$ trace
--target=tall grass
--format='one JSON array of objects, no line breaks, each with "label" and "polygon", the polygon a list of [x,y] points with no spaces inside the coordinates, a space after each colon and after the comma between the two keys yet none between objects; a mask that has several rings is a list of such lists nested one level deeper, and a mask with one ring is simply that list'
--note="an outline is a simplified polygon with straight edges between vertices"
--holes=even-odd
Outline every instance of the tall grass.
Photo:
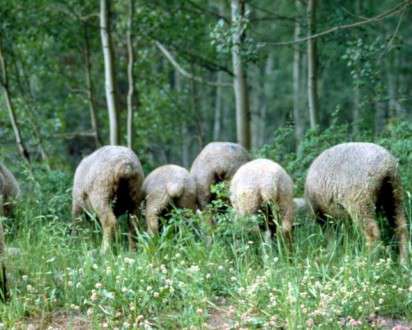
[{"label": "tall grass", "polygon": [[[48,319],[55,313],[63,311],[69,315],[79,315],[90,321],[91,328],[164,328],[206,328],[212,318],[217,318],[235,328],[247,328],[330,329],[346,327],[371,328],[378,316],[396,319],[412,319],[412,265],[400,266],[389,239],[371,254],[366,250],[363,237],[351,222],[337,221],[323,230],[309,217],[302,216],[296,219],[292,257],[288,254],[279,236],[269,243],[256,228],[261,215],[237,219],[232,209],[224,203],[225,193],[220,186],[216,188],[221,199],[210,207],[216,223],[211,226],[205,219],[207,215],[193,214],[183,210],[174,210],[159,237],[151,238],[142,229],[138,235],[138,252],[132,253],[126,249],[125,223],[121,220],[113,253],[103,257],[97,253],[101,240],[101,232],[97,222],[90,221],[75,225],[77,235],[72,235],[73,225],[70,218],[70,195],[71,175],[60,171],[47,171],[40,166],[31,172],[23,171],[20,180],[24,183],[25,197],[17,208],[14,219],[6,219],[7,239],[8,246],[20,249],[20,255],[8,257],[7,263],[10,276],[11,299],[9,303],[0,305],[0,328],[24,328],[35,319]],[[411,171],[407,161],[412,149],[399,142],[396,147],[408,151],[401,155],[401,169],[406,190],[405,203],[409,224],[412,220]],[[297,170],[300,155],[285,165]],[[269,146],[264,151],[268,156],[274,149]],[[389,140],[383,140],[384,144],[394,146]]]}]

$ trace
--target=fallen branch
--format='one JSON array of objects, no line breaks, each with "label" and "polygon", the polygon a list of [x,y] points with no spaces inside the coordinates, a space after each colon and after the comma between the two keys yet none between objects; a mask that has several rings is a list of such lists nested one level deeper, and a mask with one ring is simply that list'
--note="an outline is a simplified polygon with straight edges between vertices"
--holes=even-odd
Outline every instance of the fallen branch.
[{"label": "fallen branch", "polygon": [[226,83],[218,83],[205,80],[202,78],[194,75],[187,71],[177,62],[173,56],[159,41],[155,41],[156,45],[163,54],[176,69],[177,70],[178,70],[181,75],[189,79],[215,87],[233,87],[232,84]]}]

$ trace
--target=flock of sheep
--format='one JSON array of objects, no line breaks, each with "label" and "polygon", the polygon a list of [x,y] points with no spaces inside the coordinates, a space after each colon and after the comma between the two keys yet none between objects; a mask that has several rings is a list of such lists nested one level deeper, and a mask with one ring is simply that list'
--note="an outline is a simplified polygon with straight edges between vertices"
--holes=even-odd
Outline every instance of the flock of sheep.
[{"label": "flock of sheep", "polygon": [[[346,143],[337,145],[322,152],[313,162],[309,168],[305,184],[305,202],[293,198],[293,181],[286,171],[277,163],[268,159],[251,160],[247,151],[239,144],[224,142],[214,142],[207,145],[195,159],[190,171],[176,165],[164,165],[151,172],[145,179],[142,166],[136,154],[129,148],[118,146],[104,146],[82,160],[77,168],[74,177],[72,214],[75,219],[85,212],[94,212],[102,225],[103,235],[101,251],[105,253],[110,249],[111,241],[116,227],[117,217],[126,212],[129,216],[129,244],[131,249],[135,249],[134,237],[138,218],[142,210],[145,216],[148,232],[153,235],[159,233],[159,218],[166,214],[170,206],[204,210],[212,200],[211,185],[223,181],[230,181],[230,201],[238,216],[251,215],[272,205],[277,212],[266,212],[266,228],[273,237],[276,227],[275,214],[279,217],[282,234],[290,246],[292,239],[293,218],[296,205],[306,205],[321,223],[328,217],[349,216],[362,229],[369,247],[373,246],[380,236],[375,214],[381,210],[393,228],[399,241],[399,251],[401,263],[407,259],[409,237],[403,202],[403,192],[397,160],[383,147],[370,143]],[[0,215],[8,215],[13,202],[19,195],[18,183],[6,167],[0,164]],[[0,295],[6,296],[6,276],[4,263],[0,260],[2,270],[0,276]],[[0,258],[5,251],[3,230],[0,221]]]}]

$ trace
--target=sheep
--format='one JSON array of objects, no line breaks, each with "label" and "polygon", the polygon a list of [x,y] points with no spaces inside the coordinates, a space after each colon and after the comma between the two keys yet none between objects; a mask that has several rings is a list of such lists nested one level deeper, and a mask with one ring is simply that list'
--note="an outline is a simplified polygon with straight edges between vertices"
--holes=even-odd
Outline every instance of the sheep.
[{"label": "sheep", "polygon": [[297,215],[301,215],[303,216],[308,214],[309,212],[308,206],[304,197],[298,197],[300,198],[295,198],[293,199],[294,207],[294,214]]},{"label": "sheep", "polygon": [[141,188],[144,178],[143,170],[139,159],[131,149],[120,146],[105,146],[100,148],[82,160],[78,166],[75,173],[73,187],[73,195],[72,214],[74,218],[79,217],[83,211],[94,211],[98,217],[102,227],[103,233],[103,237],[101,249],[102,254],[106,253],[109,249],[116,225],[116,217],[127,212],[131,215],[129,218],[129,246],[131,250],[135,250],[135,243],[132,236],[135,229],[135,222],[142,197]]},{"label": "sheep", "polygon": [[20,195],[20,189],[16,179],[13,175],[4,165],[0,163],[0,300],[5,301],[8,297],[8,292],[6,271],[6,267],[3,259],[6,251],[5,244],[4,232],[3,227],[1,221],[1,217],[10,215],[14,206],[14,202]]},{"label": "sheep", "polygon": [[145,215],[149,234],[157,234],[159,231],[159,216],[167,210],[168,206],[173,205],[180,208],[184,208],[196,210],[196,185],[194,180],[190,174],[185,168],[175,165],[164,165],[151,172],[146,178],[143,184],[143,193],[145,200]]},{"label": "sheep", "polygon": [[197,193],[197,201],[199,209],[204,209],[211,200],[212,196],[210,189],[211,185],[226,180],[230,180],[240,166],[249,161],[250,159],[248,152],[241,145],[227,142],[213,142],[206,145],[194,161],[191,168],[191,174],[195,180]]},{"label": "sheep", "polygon": [[383,211],[391,225],[395,228],[395,232],[399,240],[400,260],[405,261],[407,257],[407,251],[408,237],[407,224],[403,206],[403,191],[397,161],[391,153],[381,146],[370,143],[343,143],[330,148],[322,152],[313,162],[309,168],[305,184],[305,197],[311,210],[317,217],[320,222],[324,222],[327,216],[340,217],[349,215],[355,223],[359,224],[366,238],[367,245],[370,249],[380,237],[380,232],[375,217],[377,211]]},{"label": "sheep", "polygon": [[[241,216],[254,214],[268,206],[273,205],[277,207],[280,218],[282,222],[282,233],[290,246],[292,238],[293,215],[294,211],[293,192],[293,181],[284,169],[280,165],[273,161],[268,159],[256,159],[241,166],[237,171],[233,177],[230,186],[230,200],[237,214]],[[269,212],[266,225],[269,230],[272,237],[276,228],[273,216],[273,212]]]},{"label": "sheep", "polygon": [[11,213],[15,204],[14,202],[19,198],[21,193],[19,185],[13,174],[2,164],[0,162],[0,215],[2,214],[9,217]]}]

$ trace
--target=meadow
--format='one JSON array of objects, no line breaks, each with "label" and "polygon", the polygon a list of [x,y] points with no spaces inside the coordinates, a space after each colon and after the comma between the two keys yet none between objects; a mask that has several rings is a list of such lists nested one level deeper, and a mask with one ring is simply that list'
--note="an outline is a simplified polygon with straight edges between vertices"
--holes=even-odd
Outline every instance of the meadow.
[{"label": "meadow", "polygon": [[[143,226],[138,234],[138,249],[136,253],[128,252],[124,218],[120,220],[116,242],[112,253],[102,257],[98,252],[102,232],[96,218],[74,224],[70,216],[72,173],[69,169],[50,169],[44,165],[20,166],[14,170],[23,187],[24,196],[11,219],[4,219],[7,245],[11,250],[7,259],[11,293],[11,300],[6,304],[0,304],[0,328],[9,329],[230,329],[353,329],[390,329],[411,326],[412,314],[412,262],[400,266],[390,230],[384,230],[383,243],[372,253],[367,252],[363,236],[350,221],[332,218],[324,230],[309,215],[299,214],[295,220],[293,252],[290,256],[280,236],[269,242],[255,227],[263,218],[259,215],[239,219],[226,203],[227,191],[223,184],[214,187],[217,198],[203,214],[173,209],[158,238],[148,237]],[[296,180],[296,195],[301,194],[305,168],[320,150],[340,139],[346,134],[344,129],[332,127],[322,135],[308,135],[300,153],[287,153],[281,140],[290,132],[277,133],[278,139],[256,153],[281,161]],[[399,159],[405,188],[405,208],[410,225],[412,221],[412,171],[410,159],[412,155],[412,129],[407,125],[401,124],[374,140],[389,148]],[[204,218],[211,215],[215,218],[215,225],[210,225]],[[379,223],[385,228],[385,221]]]}]

